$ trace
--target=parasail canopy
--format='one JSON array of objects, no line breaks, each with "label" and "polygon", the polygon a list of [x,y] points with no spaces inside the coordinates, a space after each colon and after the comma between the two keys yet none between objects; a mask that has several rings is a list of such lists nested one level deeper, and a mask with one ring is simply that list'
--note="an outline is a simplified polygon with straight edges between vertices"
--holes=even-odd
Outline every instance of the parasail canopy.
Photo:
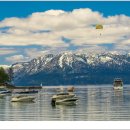
[{"label": "parasail canopy", "polygon": [[99,24],[97,24],[96,27],[96,29],[103,29],[103,25]]}]

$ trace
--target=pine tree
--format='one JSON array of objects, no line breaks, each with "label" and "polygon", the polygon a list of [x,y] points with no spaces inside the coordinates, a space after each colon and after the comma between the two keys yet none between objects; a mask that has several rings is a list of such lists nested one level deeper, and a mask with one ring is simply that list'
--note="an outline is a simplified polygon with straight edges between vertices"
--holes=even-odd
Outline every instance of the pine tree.
[{"label": "pine tree", "polygon": [[1,66],[0,68],[0,84],[3,84],[9,81],[9,76]]}]

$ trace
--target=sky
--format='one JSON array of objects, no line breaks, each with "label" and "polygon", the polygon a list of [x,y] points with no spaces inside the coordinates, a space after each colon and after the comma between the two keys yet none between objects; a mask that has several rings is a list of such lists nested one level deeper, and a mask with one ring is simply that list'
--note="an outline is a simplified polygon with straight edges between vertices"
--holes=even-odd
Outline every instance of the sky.
[{"label": "sky", "polygon": [[[0,61],[0,65],[10,65],[14,63],[19,62],[28,61],[39,56],[49,53],[60,53],[66,51],[71,51],[83,53],[98,52],[116,51],[121,52],[130,52],[130,8],[130,1],[124,2],[115,2],[111,1],[107,2],[61,2],[25,2],[0,2]],[[103,29],[97,29],[95,28],[97,24],[103,25]]]}]

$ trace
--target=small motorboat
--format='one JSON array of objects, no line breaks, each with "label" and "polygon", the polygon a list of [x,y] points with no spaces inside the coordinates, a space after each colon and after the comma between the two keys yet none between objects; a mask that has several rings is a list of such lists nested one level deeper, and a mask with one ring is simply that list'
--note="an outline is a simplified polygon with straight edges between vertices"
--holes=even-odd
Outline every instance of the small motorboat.
[{"label": "small motorboat", "polygon": [[14,89],[13,93],[16,94],[32,94],[40,92],[38,90],[34,90],[24,89]]},{"label": "small motorboat", "polygon": [[122,90],[123,88],[123,83],[122,79],[118,78],[114,79],[114,81],[113,86],[114,90]]},{"label": "small motorboat", "polygon": [[11,91],[6,89],[7,88],[2,87],[2,89],[0,86],[0,94],[6,94],[11,93]]},{"label": "small motorboat", "polygon": [[67,90],[69,92],[74,92],[74,87],[68,87]]},{"label": "small motorboat", "polygon": [[51,100],[52,105],[56,105],[64,103],[76,102],[78,99],[75,94],[69,93],[60,93],[56,95],[55,94],[52,98],[52,102]]},{"label": "small motorboat", "polygon": [[12,97],[11,102],[33,102],[34,101],[36,97],[34,96],[22,95],[18,95],[20,96],[16,96]]}]

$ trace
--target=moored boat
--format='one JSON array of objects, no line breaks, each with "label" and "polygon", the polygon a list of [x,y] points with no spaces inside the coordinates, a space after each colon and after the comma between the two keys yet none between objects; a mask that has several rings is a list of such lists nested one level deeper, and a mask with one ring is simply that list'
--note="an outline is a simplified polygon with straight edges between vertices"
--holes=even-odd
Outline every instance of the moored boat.
[{"label": "moored boat", "polygon": [[36,97],[34,96],[22,95],[18,95],[20,96],[16,96],[12,97],[11,102],[33,102],[34,101]]},{"label": "moored boat", "polygon": [[0,94],[12,93],[10,92],[12,91],[5,89],[7,88],[1,87],[0,88]]},{"label": "moored boat", "polygon": [[52,105],[56,105],[57,103],[57,105],[63,103],[65,103],[76,102],[78,99],[75,94],[69,93],[61,93],[54,95],[52,98],[52,103],[51,101]]},{"label": "moored boat", "polygon": [[114,81],[113,86],[114,90],[122,90],[123,88],[123,83],[122,79],[118,78],[114,79]]},{"label": "moored boat", "polygon": [[13,92],[15,94],[32,94],[40,92],[38,90],[34,90],[33,88],[33,90],[27,89],[14,89]]}]

